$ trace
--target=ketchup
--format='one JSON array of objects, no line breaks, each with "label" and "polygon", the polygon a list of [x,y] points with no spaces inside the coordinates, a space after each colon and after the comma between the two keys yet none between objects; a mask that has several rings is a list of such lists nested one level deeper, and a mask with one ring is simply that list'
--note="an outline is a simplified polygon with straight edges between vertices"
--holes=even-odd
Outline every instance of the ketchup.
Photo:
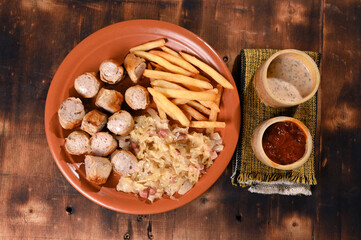
[{"label": "ketchup", "polygon": [[267,156],[273,161],[281,165],[287,165],[295,162],[303,156],[305,152],[306,138],[305,134],[299,126],[293,122],[289,121],[285,121],[272,124],[272,125],[267,128],[263,136],[262,142],[263,148]]}]

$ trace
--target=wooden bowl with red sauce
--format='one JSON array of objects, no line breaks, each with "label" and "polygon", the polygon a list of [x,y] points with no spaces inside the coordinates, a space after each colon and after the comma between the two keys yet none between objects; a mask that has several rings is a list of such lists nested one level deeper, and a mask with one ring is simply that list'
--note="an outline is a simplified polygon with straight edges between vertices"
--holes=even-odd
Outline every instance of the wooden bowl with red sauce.
[{"label": "wooden bowl with red sauce", "polygon": [[300,121],[294,118],[281,116],[270,119],[263,122],[255,129],[252,138],[252,148],[257,158],[266,165],[281,170],[292,170],[301,167],[309,158],[312,151],[312,146],[313,144],[311,135],[309,129]]}]

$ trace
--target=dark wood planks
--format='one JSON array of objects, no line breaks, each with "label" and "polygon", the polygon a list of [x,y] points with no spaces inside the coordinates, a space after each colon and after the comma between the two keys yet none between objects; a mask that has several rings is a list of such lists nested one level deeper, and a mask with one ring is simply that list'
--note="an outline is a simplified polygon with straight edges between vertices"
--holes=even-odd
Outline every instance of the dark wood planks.
[{"label": "dark wood planks", "polygon": [[[90,34],[103,27],[116,22],[138,18],[157,19],[181,25],[198,35],[210,44],[220,55],[228,58],[227,64],[230,69],[237,69],[234,63],[242,48],[293,48],[323,52],[322,81],[322,127],[321,132],[323,150],[321,156],[319,178],[312,197],[263,196],[249,193],[245,190],[231,186],[229,178],[231,174],[230,165],[213,187],[200,197],[189,204],[176,210],[151,216],[154,239],[359,239],[361,226],[359,201],[360,197],[360,149],[360,72],[358,68],[360,55],[360,2],[356,1],[275,1],[79,1],[23,1],[3,1],[0,6],[1,29],[0,38],[0,239],[42,238],[49,239],[122,239],[127,232],[132,239],[147,239],[147,232],[150,216],[137,219],[137,216],[118,213],[103,208],[88,200],[76,191],[65,179],[55,165],[46,143],[43,120],[45,99],[53,75],[66,54],[78,43]],[[233,72],[237,79],[237,71]]]},{"label": "dark wood planks", "polygon": [[322,95],[322,148],[321,170],[319,176],[319,185],[316,192],[317,196],[317,204],[318,222],[315,236],[320,239],[359,239],[361,235],[360,227],[361,217],[360,199],[361,191],[360,185],[361,179],[359,172],[361,171],[361,151],[359,147],[361,142],[361,131],[360,127],[361,117],[361,86],[360,82],[361,72],[359,66],[361,39],[361,1],[329,1],[325,0],[324,7],[323,48]]}]

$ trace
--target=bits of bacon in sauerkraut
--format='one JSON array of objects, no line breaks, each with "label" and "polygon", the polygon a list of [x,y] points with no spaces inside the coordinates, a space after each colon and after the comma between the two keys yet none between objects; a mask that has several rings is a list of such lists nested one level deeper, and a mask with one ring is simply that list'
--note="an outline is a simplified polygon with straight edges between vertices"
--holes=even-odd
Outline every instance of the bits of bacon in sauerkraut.
[{"label": "bits of bacon in sauerkraut", "polygon": [[176,126],[170,126],[168,120],[161,120],[154,112],[150,112],[151,116],[141,116],[135,117],[135,126],[129,137],[129,145],[135,154],[138,160],[138,171],[130,175],[121,177],[117,186],[118,191],[130,192],[134,193],[143,198],[146,198],[152,202],[166,194],[172,197],[175,193],[184,194],[189,191],[204,173],[206,168],[210,167],[220,151],[223,149],[222,140],[218,133],[213,133],[208,136],[204,134],[195,132],[189,133],[188,128],[184,128]]}]

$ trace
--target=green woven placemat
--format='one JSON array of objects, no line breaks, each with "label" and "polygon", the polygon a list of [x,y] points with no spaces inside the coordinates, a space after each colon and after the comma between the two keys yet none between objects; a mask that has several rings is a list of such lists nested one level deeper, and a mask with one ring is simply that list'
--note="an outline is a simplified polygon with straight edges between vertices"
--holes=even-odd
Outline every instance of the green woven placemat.
[{"label": "green woven placemat", "polygon": [[[271,49],[245,49],[241,51],[241,80],[236,84],[240,86],[241,110],[241,126],[240,137],[235,154],[232,160],[232,184],[238,186],[250,186],[254,181],[263,182],[273,182],[282,180],[310,185],[317,184],[314,167],[315,153],[313,148],[311,156],[307,162],[300,168],[290,171],[280,170],[269,167],[260,162],[255,156],[252,150],[251,143],[252,134],[255,128],[263,121],[277,116],[291,116],[303,122],[309,129],[314,140],[315,138],[317,123],[317,93],[313,98],[306,102],[295,107],[289,108],[273,108],[265,106],[258,97],[253,84],[253,78],[254,74],[261,64],[269,58],[273,54],[279,50]],[[316,52],[306,52],[316,63],[319,66],[321,55]]]}]

